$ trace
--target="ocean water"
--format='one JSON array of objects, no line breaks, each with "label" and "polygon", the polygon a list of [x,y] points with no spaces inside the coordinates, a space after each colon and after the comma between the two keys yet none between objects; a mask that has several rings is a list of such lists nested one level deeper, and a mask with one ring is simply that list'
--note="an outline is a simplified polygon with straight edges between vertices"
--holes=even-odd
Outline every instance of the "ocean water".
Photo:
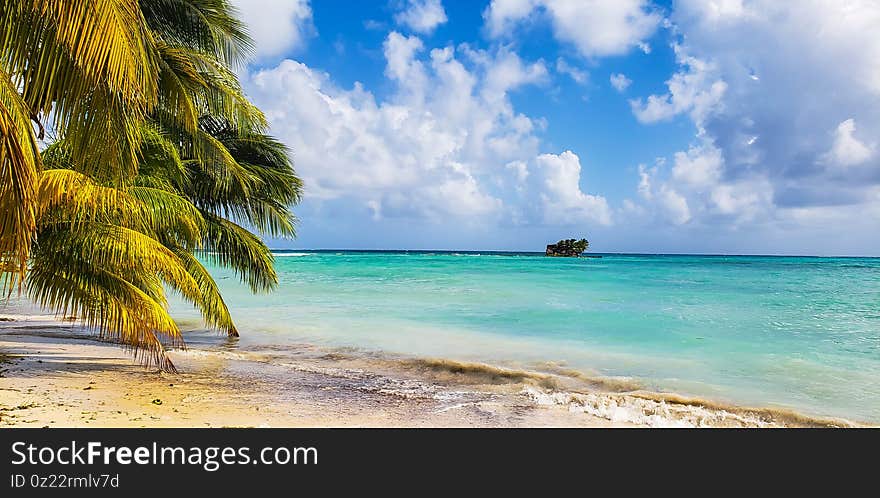
[{"label": "ocean water", "polygon": [[[593,375],[631,379],[650,390],[676,393],[743,405],[793,409],[811,415],[842,417],[857,421],[880,423],[880,259],[856,258],[646,255],[605,255],[600,259],[549,258],[531,253],[492,253],[304,251],[275,253],[280,285],[272,294],[254,295],[229,271],[212,268],[242,335],[242,343],[281,346],[307,343],[411,356],[443,358],[537,369],[558,364]],[[198,315],[189,307],[176,302],[171,313],[194,330]]]}]

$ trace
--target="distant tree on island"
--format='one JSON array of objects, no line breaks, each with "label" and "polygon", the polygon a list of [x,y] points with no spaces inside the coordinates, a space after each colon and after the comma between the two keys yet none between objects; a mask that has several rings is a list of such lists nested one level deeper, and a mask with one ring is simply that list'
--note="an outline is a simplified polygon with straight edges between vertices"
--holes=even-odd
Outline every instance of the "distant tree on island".
[{"label": "distant tree on island", "polygon": [[555,244],[551,244],[547,245],[545,254],[548,256],[565,257],[577,257],[589,247],[589,242],[585,239],[575,240],[577,239],[565,239],[559,241]]}]

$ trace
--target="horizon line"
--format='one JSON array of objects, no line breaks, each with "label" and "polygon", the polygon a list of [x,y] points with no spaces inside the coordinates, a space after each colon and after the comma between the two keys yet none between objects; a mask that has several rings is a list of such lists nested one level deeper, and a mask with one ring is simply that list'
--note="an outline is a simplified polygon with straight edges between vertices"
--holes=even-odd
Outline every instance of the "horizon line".
[{"label": "horizon line", "polygon": [[[607,255],[652,256],[701,256],[724,257],[793,257],[816,258],[845,258],[878,259],[880,255],[827,255],[805,254],[787,254],[783,253],[777,254],[747,253],[696,253],[674,252],[653,253],[645,252],[610,251],[597,251],[595,252],[587,252],[583,254]],[[543,251],[523,250],[470,249],[371,249],[339,248],[269,248],[271,252],[280,252],[284,251],[293,252],[301,251],[308,252],[424,252],[451,253],[484,253],[521,254],[525,253],[536,254],[543,254]]]}]

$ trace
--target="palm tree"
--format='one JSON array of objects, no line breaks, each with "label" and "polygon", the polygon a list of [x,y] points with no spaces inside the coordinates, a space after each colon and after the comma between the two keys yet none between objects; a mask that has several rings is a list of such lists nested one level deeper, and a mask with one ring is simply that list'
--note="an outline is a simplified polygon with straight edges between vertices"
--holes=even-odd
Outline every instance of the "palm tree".
[{"label": "palm tree", "polygon": [[[267,291],[278,285],[271,253],[257,235],[293,237],[296,220],[288,207],[300,200],[301,187],[284,146],[266,134],[266,119],[244,96],[232,68],[246,58],[251,43],[226,0],[191,0],[91,1],[91,11],[57,7],[63,2],[33,0],[33,5],[1,7],[2,19],[29,19],[33,31],[24,34],[4,23],[4,40],[32,37],[41,46],[55,44],[55,33],[65,27],[34,16],[38,9],[52,7],[90,27],[94,18],[114,17],[136,22],[141,42],[117,47],[97,46],[124,58],[130,46],[144,46],[144,68],[151,71],[142,88],[130,88],[141,106],[111,140],[115,146],[91,150],[79,130],[69,132],[70,122],[57,117],[66,90],[56,89],[43,108],[28,103],[26,82],[36,78],[29,73],[46,73],[50,82],[68,66],[85,66],[112,54],[104,53],[82,61],[63,59],[58,68],[43,66],[43,60],[27,59],[32,54],[12,43],[2,44],[10,82],[7,93],[0,92],[0,128],[7,122],[20,132],[7,141],[19,148],[2,147],[4,187],[0,192],[0,219],[4,219],[2,259],[7,268],[5,284],[9,292],[24,279],[29,298],[60,313],[74,314],[105,337],[126,344],[143,362],[173,371],[162,344],[183,345],[181,334],[167,312],[166,286],[199,308],[207,324],[234,336],[238,333],[215,282],[196,255],[234,269],[253,291]],[[45,115],[51,108],[60,138],[40,155],[28,118]],[[93,81],[79,102],[99,129],[118,123],[112,111],[103,123],[94,105],[111,92]],[[10,118],[3,122],[3,111],[9,109]],[[78,102],[64,104],[70,109]]]},{"label": "palm tree", "polygon": [[146,22],[135,0],[85,0],[74,2],[51,0],[22,0],[0,2],[0,141],[0,262],[3,271],[2,288],[11,293],[24,279],[35,230],[35,193],[41,162],[37,140],[42,139],[47,125],[62,132],[71,145],[71,150],[78,162],[94,172],[120,179],[135,172],[139,124],[154,108],[157,101],[157,57]]},{"label": "palm tree", "polygon": [[295,237],[295,218],[288,208],[300,200],[302,186],[293,169],[286,147],[265,133],[267,125],[264,115],[244,97],[233,68],[247,58],[253,44],[225,0],[141,0],[141,6],[155,38],[160,56],[160,80],[159,103],[150,120],[155,132],[152,143],[167,156],[174,147],[183,167],[170,170],[165,167],[175,161],[158,161],[159,167],[144,168],[137,181],[150,183],[160,178],[166,188],[184,197],[197,207],[205,223],[199,247],[186,246],[167,240],[162,241],[183,258],[193,274],[199,276],[206,303],[214,306],[200,306],[207,321],[234,336],[238,334],[208,272],[191,255],[195,250],[214,263],[232,268],[254,292],[268,291],[278,285],[271,252],[256,234],[283,237]]}]

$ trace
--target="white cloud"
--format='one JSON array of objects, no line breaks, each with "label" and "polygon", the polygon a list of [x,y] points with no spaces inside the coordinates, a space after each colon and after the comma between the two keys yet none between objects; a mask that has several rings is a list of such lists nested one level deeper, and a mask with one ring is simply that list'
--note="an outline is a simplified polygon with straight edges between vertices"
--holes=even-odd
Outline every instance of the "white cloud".
[{"label": "white cloud", "polygon": [[633,82],[622,73],[616,73],[611,75],[609,79],[611,84],[617,91],[623,93],[629,86]]},{"label": "white cloud", "polygon": [[584,57],[620,55],[635,47],[644,49],[648,45],[643,41],[653,34],[660,22],[662,16],[650,10],[647,0],[493,0],[483,14],[489,35],[496,38],[511,36],[517,26],[546,14],[552,24],[555,37],[561,41],[573,44]]},{"label": "white cloud", "polygon": [[731,180],[723,178],[724,160],[720,150],[710,142],[705,141],[700,144],[692,146],[686,151],[675,153],[672,170],[665,174],[663,161],[650,169],[641,164],[638,169],[639,180],[637,190],[642,200],[641,204],[630,203],[629,207],[624,206],[626,212],[640,216],[652,211],[659,218],[675,225],[680,225],[691,222],[722,221],[729,227],[735,227],[766,215],[773,202],[773,192],[771,184],[762,175],[753,175]]},{"label": "white cloud", "polygon": [[747,16],[749,12],[745,5],[743,0],[702,0],[698,2],[687,2],[690,9],[697,9],[703,21],[707,23],[717,23],[726,20]]},{"label": "white cloud", "polygon": [[872,148],[864,144],[855,137],[856,125],[854,120],[851,118],[840,123],[837,127],[834,133],[834,139],[831,150],[824,157],[825,161],[833,165],[845,167],[861,164],[868,160],[873,155]]},{"label": "white cloud", "polygon": [[675,181],[686,184],[698,189],[714,186],[720,179],[723,166],[723,160],[720,150],[710,145],[699,147],[692,146],[687,152],[679,152],[675,154],[672,176]]},{"label": "white cloud", "polygon": [[714,187],[710,195],[711,203],[715,213],[733,217],[737,223],[749,222],[754,220],[758,217],[766,214],[767,209],[772,205],[772,186],[765,179],[755,178],[754,179],[723,183]]},{"label": "white cloud", "polygon": [[663,182],[659,182],[659,187],[657,179],[661,165],[648,168],[644,165],[638,165],[639,182],[637,190],[645,205],[654,208],[649,211],[641,204],[637,204],[629,200],[623,205],[623,212],[640,217],[650,213],[656,214],[665,221],[678,225],[684,224],[691,220],[691,213],[686,198],[679,193],[670,184]]},{"label": "white cloud", "polygon": [[444,8],[440,0],[407,0],[405,10],[396,14],[394,18],[397,23],[407,27],[416,33],[429,34],[433,32],[438,26],[447,22],[447,16]]},{"label": "white cloud", "polygon": [[[873,1],[806,0],[795,4],[770,0],[680,0],[669,18],[680,39],[675,48],[679,69],[667,80],[667,93],[631,101],[633,113],[640,122],[651,123],[686,114],[695,126],[694,146],[677,154],[671,171],[658,171],[650,178],[653,201],[642,196],[642,206],[662,211],[655,198],[664,186],[686,199],[693,224],[772,225],[805,234],[859,211],[878,220],[876,192],[880,191],[880,159],[870,138],[880,134],[880,22],[880,4]],[[645,178],[639,177],[638,190],[645,191]]]},{"label": "white cloud", "polygon": [[495,101],[505,98],[508,92],[523,85],[539,83],[546,80],[548,72],[542,60],[525,66],[519,56],[504,47],[498,53],[495,60],[488,66],[486,74],[483,95],[488,101]]},{"label": "white cloud", "polygon": [[340,203],[350,210],[361,210],[367,219],[416,218],[439,220],[491,220],[518,223],[542,222],[559,223],[587,222],[610,223],[610,210],[604,198],[579,191],[580,163],[574,153],[538,156],[540,121],[516,112],[508,95],[525,85],[543,84],[548,74],[543,61],[527,62],[505,47],[477,51],[467,46],[427,49],[420,38],[391,32],[382,45],[386,61],[385,73],[395,86],[393,93],[380,100],[358,82],[351,89],[338,88],[329,75],[292,60],[285,60],[276,67],[252,73],[245,81],[247,92],[266,114],[273,133],[292,148],[297,169],[306,183],[306,198],[311,204]]},{"label": "white cloud", "polygon": [[560,56],[556,63],[556,70],[561,74],[565,74],[572,78],[577,83],[583,85],[587,83],[589,79],[589,74],[585,71],[573,66]]},{"label": "white cloud", "polygon": [[580,190],[581,168],[579,157],[571,151],[566,151],[561,154],[543,154],[537,157],[536,161],[537,171],[542,180],[544,191],[541,196],[545,206],[544,214],[546,222],[567,224],[572,223],[594,222],[604,225],[611,225],[611,211],[604,197],[587,194]]},{"label": "white cloud", "polygon": [[623,199],[622,205],[621,212],[629,218],[631,219],[636,218],[641,218],[646,215],[646,211],[644,207],[634,202],[630,199]]},{"label": "white cloud", "polygon": [[652,184],[651,179],[654,174],[656,174],[656,168],[649,169],[643,164],[639,164],[638,169],[639,181],[637,189],[641,197],[649,201],[653,199]]},{"label": "white cloud", "polygon": [[680,46],[675,45],[677,62],[684,68],[667,81],[668,93],[661,95],[650,95],[645,103],[640,99],[634,99],[630,101],[633,113],[641,123],[652,123],[669,119],[679,114],[687,112],[698,126],[702,124],[704,117],[718,106],[727,88],[726,83],[717,77],[715,65],[687,55]]},{"label": "white cloud", "polygon": [[667,185],[663,185],[660,189],[656,197],[659,205],[672,223],[679,225],[685,224],[691,220],[691,213],[686,198],[680,194],[675,190]]},{"label": "white cloud", "polygon": [[504,166],[505,168],[512,171],[516,180],[519,185],[524,184],[528,178],[529,174],[527,163],[521,160],[516,161],[512,161]]},{"label": "white cloud", "polygon": [[309,0],[232,0],[233,5],[239,10],[242,20],[247,24],[250,35],[254,39],[256,47],[255,55],[258,62],[277,60],[303,47],[310,36],[315,32],[312,20],[312,12]]},{"label": "white cloud", "polygon": [[390,79],[397,81],[400,86],[409,96],[417,101],[421,101],[428,86],[428,77],[423,62],[416,58],[416,55],[424,49],[421,39],[414,35],[408,37],[392,31],[382,45],[387,63],[385,73]]}]

